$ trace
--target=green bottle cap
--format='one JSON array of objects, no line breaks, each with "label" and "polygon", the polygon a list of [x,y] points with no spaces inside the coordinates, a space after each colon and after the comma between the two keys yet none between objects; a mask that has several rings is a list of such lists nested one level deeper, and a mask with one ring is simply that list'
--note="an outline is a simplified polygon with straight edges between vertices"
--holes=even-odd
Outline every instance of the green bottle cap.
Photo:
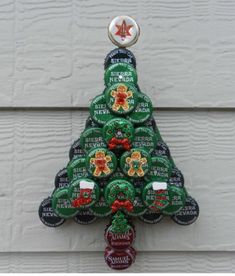
[{"label": "green bottle cap", "polygon": [[143,149],[139,148],[134,148],[129,151],[127,151],[121,156],[120,163],[122,171],[128,176],[133,178],[144,177],[147,173],[151,166],[151,159],[149,153]]},{"label": "green bottle cap", "polygon": [[71,199],[72,205],[77,208],[87,208],[93,206],[95,203],[99,198],[99,188],[97,184],[92,180],[88,178],[81,178],[73,181],[70,185],[68,189],[69,196]]},{"label": "green bottle cap", "polygon": [[112,212],[110,205],[109,206],[105,199],[103,195],[101,196],[100,196],[99,200],[91,207],[93,214],[98,217],[104,217],[109,216]]},{"label": "green bottle cap", "polygon": [[130,150],[132,141],[133,141],[134,137],[134,128],[132,124],[127,120],[122,118],[114,118],[105,124],[102,130],[104,139],[107,144],[109,149],[113,150],[114,149],[121,149]]},{"label": "green bottle cap", "polygon": [[102,125],[103,125],[114,117],[113,113],[112,115],[111,113],[107,106],[105,98],[106,97],[102,94],[94,98],[91,103],[90,108],[90,114],[93,120],[94,121],[99,124]]},{"label": "green bottle cap", "polygon": [[73,179],[84,177],[87,177],[88,175],[88,173],[86,167],[86,162],[85,158],[75,158],[77,159],[73,159],[68,163],[67,168],[67,172],[70,183]]},{"label": "green bottle cap", "polygon": [[133,112],[128,115],[128,118],[132,123],[137,124],[141,124],[145,122],[151,117],[153,109],[152,103],[150,99],[147,95],[140,93],[138,95],[138,102],[136,107]]},{"label": "green bottle cap", "polygon": [[184,207],[187,195],[186,194],[184,188],[180,188],[176,186],[170,185],[168,187],[169,201],[170,201],[169,205],[161,212],[165,215],[171,215],[175,214],[181,210]]},{"label": "green bottle cap", "polygon": [[105,178],[111,175],[116,169],[117,165],[117,161],[116,157],[113,152],[109,151],[105,148],[97,148],[88,152],[86,159],[86,166],[89,173],[94,177],[101,178]]},{"label": "green bottle cap", "polygon": [[108,87],[105,91],[105,99],[108,107],[113,113],[121,115],[130,113],[134,110],[137,104],[138,100],[138,94],[137,89],[133,86],[127,83],[118,83]]},{"label": "green bottle cap", "polygon": [[133,66],[130,65],[126,63],[115,63],[117,64],[110,65],[106,71],[105,72],[104,78],[105,82],[105,85],[108,86],[118,83],[122,82],[131,83],[135,85],[137,84],[137,73]]},{"label": "green bottle cap", "polygon": [[133,212],[127,212],[129,215],[134,216],[139,216],[144,214],[147,210],[147,209],[142,199],[142,188],[138,187],[139,188],[135,188],[135,198],[133,203],[133,207],[134,207],[132,211]]},{"label": "green bottle cap", "polygon": [[164,182],[168,182],[169,179],[171,175],[172,169],[171,163],[167,157],[163,156],[159,156],[155,157],[152,157],[152,163],[151,167],[148,172],[146,178],[147,181],[155,181]]},{"label": "green bottle cap", "polygon": [[58,188],[60,189],[56,189],[52,196],[52,207],[57,215],[63,218],[69,218],[73,217],[78,213],[78,209],[74,207],[73,206],[68,192],[68,188]]},{"label": "green bottle cap", "polygon": [[83,132],[80,137],[80,144],[83,150],[87,152],[92,149],[100,147],[106,147],[105,141],[104,141],[101,128],[100,128],[93,127],[89,128],[84,131]]},{"label": "green bottle cap", "polygon": [[155,133],[150,129],[146,127],[139,127],[135,129],[134,142],[133,140],[132,146],[136,148],[142,148],[151,153],[154,149],[155,148],[157,143],[157,139]]},{"label": "green bottle cap", "polygon": [[148,208],[154,212],[158,212],[158,213],[169,205],[169,197],[168,193],[167,184],[163,182],[158,182],[154,181],[149,183],[144,187],[142,195],[143,202],[148,206]]},{"label": "green bottle cap", "polygon": [[112,210],[112,212],[116,212],[120,209],[130,212],[133,210],[133,204],[135,197],[135,191],[134,187],[129,181],[121,179],[117,179],[108,183],[108,184],[105,188],[105,198],[107,203],[111,206]]}]

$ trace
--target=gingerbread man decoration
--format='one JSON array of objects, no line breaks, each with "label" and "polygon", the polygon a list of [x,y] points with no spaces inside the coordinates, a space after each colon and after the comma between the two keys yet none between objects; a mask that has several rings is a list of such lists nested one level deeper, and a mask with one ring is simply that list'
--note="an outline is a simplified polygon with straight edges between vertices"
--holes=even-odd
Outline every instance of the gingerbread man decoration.
[{"label": "gingerbread man decoration", "polygon": [[127,99],[133,96],[133,92],[132,91],[128,91],[128,87],[123,84],[120,84],[117,88],[116,92],[115,90],[113,90],[111,91],[111,95],[115,100],[113,106],[112,104],[112,108],[114,111],[118,111],[121,107],[124,111],[128,111],[129,109],[129,105]]},{"label": "gingerbread man decoration", "polygon": [[143,170],[142,165],[147,163],[147,159],[144,157],[145,158],[141,158],[141,153],[138,151],[134,151],[131,155],[131,157],[127,157],[126,160],[127,164],[131,165],[128,171],[128,175],[131,176],[135,175],[136,174],[140,177],[144,176],[145,172]]},{"label": "gingerbread man decoration", "polygon": [[109,155],[105,155],[105,152],[103,151],[97,151],[95,154],[95,158],[91,158],[90,161],[94,166],[95,164],[95,169],[93,173],[94,176],[99,177],[103,172],[106,175],[110,174],[110,168],[108,166],[108,162],[112,161],[111,160],[111,156]]}]

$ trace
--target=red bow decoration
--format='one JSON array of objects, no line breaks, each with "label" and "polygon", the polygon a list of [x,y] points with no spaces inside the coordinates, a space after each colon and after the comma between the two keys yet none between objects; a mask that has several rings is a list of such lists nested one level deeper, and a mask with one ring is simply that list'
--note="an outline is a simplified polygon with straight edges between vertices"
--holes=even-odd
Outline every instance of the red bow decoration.
[{"label": "red bow decoration", "polygon": [[127,211],[131,212],[133,209],[133,205],[130,200],[118,200],[118,199],[114,201],[111,208],[112,208],[112,212],[116,212],[117,210],[121,208],[125,208]]},{"label": "red bow decoration", "polygon": [[78,198],[72,201],[72,206],[76,208],[80,208],[80,207],[91,203],[92,201],[91,194],[92,190],[90,189],[81,189],[80,192],[80,194]]},{"label": "red bow decoration", "polygon": [[111,149],[111,150],[116,148],[118,144],[119,145],[123,145],[121,146],[126,150],[130,150],[131,147],[128,139],[127,138],[121,139],[119,139],[115,137],[114,137],[112,138],[111,138],[108,144],[109,149]]}]

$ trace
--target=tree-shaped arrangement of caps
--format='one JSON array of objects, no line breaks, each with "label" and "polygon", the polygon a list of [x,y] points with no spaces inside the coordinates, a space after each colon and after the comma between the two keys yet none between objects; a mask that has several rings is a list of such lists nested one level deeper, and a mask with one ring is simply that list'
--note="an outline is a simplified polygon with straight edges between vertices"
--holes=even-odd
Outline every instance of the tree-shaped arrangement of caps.
[{"label": "tree-shaped arrangement of caps", "polygon": [[132,246],[136,235],[133,223],[136,218],[147,224],[156,224],[168,217],[174,222],[181,225],[190,225],[199,217],[199,208],[195,199],[189,195],[184,185],[184,179],[182,173],[176,166],[172,158],[168,147],[162,138],[153,116],[153,106],[150,98],[138,87],[138,78],[136,68],[136,60],[134,54],[125,48],[134,44],[138,39],[140,30],[136,22],[130,16],[118,16],[112,20],[109,26],[109,37],[113,43],[119,47],[109,52],[104,61],[104,81],[105,89],[92,100],[89,109],[90,114],[86,121],[84,129],[80,136],[72,145],[69,152],[69,163],[56,174],[53,193],[41,202],[39,209],[39,217],[44,224],[50,227],[57,227],[63,224],[67,219],[72,219],[79,224],[90,224],[99,219],[106,217],[110,219],[104,234],[107,245],[104,256],[106,262],[112,269],[126,269],[135,261],[136,252]]}]

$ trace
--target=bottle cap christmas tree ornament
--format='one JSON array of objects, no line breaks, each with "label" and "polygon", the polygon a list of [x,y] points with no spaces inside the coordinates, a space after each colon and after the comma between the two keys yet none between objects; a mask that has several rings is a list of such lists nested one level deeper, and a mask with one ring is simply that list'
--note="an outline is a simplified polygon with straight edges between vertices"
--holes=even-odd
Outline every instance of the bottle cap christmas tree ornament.
[{"label": "bottle cap christmas tree ornament", "polygon": [[115,117],[110,111],[107,106],[105,98],[106,97],[102,94],[94,98],[92,102],[91,101],[90,110],[91,118],[98,124],[103,125],[110,120]]},{"label": "bottle cap christmas tree ornament", "polygon": [[118,63],[111,65],[106,69],[104,77],[105,83],[106,86],[110,86],[114,84],[121,83],[129,83],[135,85],[137,84],[137,73],[133,66],[130,65],[126,63]]},{"label": "bottle cap christmas tree ornament", "polygon": [[137,41],[139,34],[139,27],[133,19],[127,16],[118,16],[109,25],[109,36],[112,42],[120,47],[110,51],[105,59],[105,72],[104,76],[105,86],[103,93],[95,97],[90,104],[90,115],[86,121],[85,128],[79,137],[75,140],[70,149],[67,167],[59,171],[55,178],[55,188],[51,196],[43,200],[39,207],[38,215],[43,224],[50,227],[57,227],[62,225],[68,218],[79,224],[89,225],[98,219],[108,218],[109,222],[104,234],[107,245],[104,255],[105,261],[110,268],[119,270],[128,268],[135,261],[136,255],[133,245],[136,234],[132,221],[137,217],[143,222],[150,224],[157,224],[166,216],[170,217],[172,224],[188,225],[196,221],[199,215],[199,208],[196,200],[191,197],[184,186],[184,176],[176,166],[168,148],[161,135],[153,116],[153,106],[150,98],[142,92],[137,82],[136,60],[132,52],[126,49]]},{"label": "bottle cap christmas tree ornament", "polygon": [[133,111],[135,108],[137,104],[138,100],[138,93],[135,87],[128,83],[118,83],[108,87],[105,91],[105,97],[108,108],[114,113],[118,115],[124,115],[129,113]]},{"label": "bottle cap christmas tree ornament", "polygon": [[132,65],[135,69],[136,67],[136,60],[134,54],[130,51],[124,48],[117,48],[113,50],[106,56],[104,64],[104,68],[107,69],[110,65],[118,63],[126,63]]},{"label": "bottle cap christmas tree ornament", "polygon": [[120,47],[129,47],[137,42],[138,38],[140,34],[140,29],[138,25],[134,19],[128,16],[122,15],[124,16],[118,16],[113,19],[109,25],[108,32],[109,37],[112,42],[116,45]]},{"label": "bottle cap christmas tree ornament", "polygon": [[94,149],[89,152],[88,153],[86,159],[86,164],[87,170],[91,175],[92,176],[98,178],[105,178],[113,174],[116,169],[117,165],[117,162],[116,157],[113,152],[109,151],[105,148],[96,148],[98,149]]}]

